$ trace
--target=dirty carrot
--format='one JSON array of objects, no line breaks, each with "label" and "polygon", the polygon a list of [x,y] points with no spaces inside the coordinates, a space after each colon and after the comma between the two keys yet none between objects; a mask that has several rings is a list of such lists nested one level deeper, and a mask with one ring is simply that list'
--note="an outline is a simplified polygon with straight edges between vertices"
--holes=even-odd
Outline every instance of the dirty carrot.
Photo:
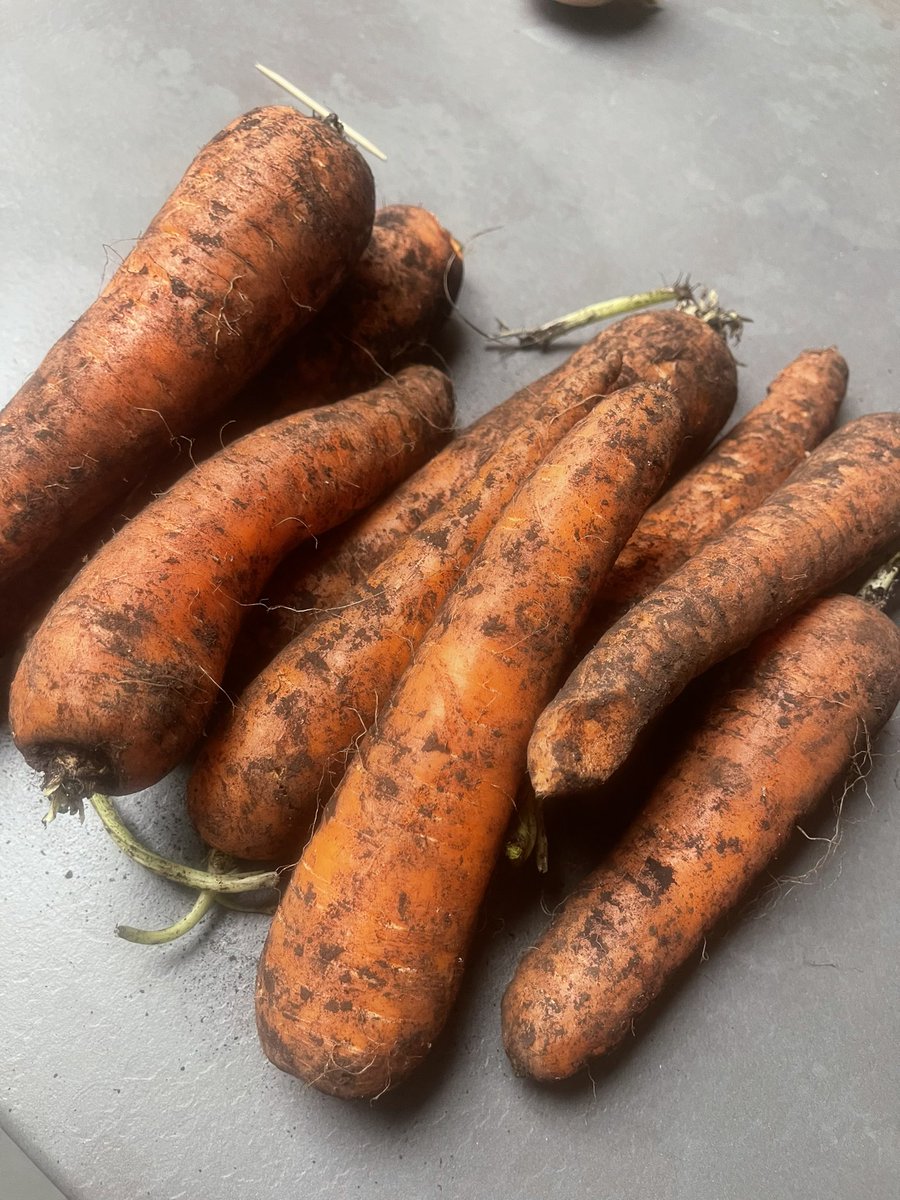
[{"label": "dirty carrot", "polygon": [[686,745],[611,855],[572,895],[536,946],[523,957],[502,1001],[504,1047],[517,1072],[543,1081],[570,1077],[592,1059],[613,1049],[631,1029],[633,1020],[660,994],[678,967],[698,951],[702,941],[787,840],[794,825],[845,772],[856,755],[863,756],[900,699],[900,633],[887,617],[855,597],[842,595],[816,601],[756,641],[705,706]]},{"label": "dirty carrot", "polygon": [[464,957],[524,768],[526,740],[600,579],[671,469],[685,428],[684,409],[667,388],[645,386],[598,405],[548,456],[510,502],[434,621],[385,712],[353,761],[298,865],[273,921],[258,973],[257,1022],[264,1051],[275,1064],[326,1091],[348,1097],[374,1097],[400,1081],[423,1057],[442,1028],[459,985]]},{"label": "dirty carrot", "polygon": [[601,783],[623,762],[641,729],[698,674],[750,642],[754,636],[858,568],[900,536],[900,414],[882,413],[860,417],[829,437],[769,499],[699,551],[615,624],[585,657],[537,723],[529,747],[529,773],[537,796],[544,797]]},{"label": "dirty carrot", "polygon": [[241,695],[234,711],[202,747],[188,784],[189,811],[204,842],[245,859],[295,861],[318,810],[339,782],[353,748],[386,703],[438,609],[521,482],[576,422],[588,413],[618,375],[620,359],[562,376],[552,395],[514,430],[472,481],[412,533],[335,612],[323,614],[281,652]]},{"label": "dirty carrot", "polygon": [[[763,501],[797,467],[830,430],[846,388],[847,365],[836,350],[805,351],[776,376],[765,399],[647,511],[608,574],[579,637],[572,660],[573,667],[619,617],[677,569],[708,540]],[[508,858],[521,862],[536,850],[538,870],[546,871],[548,860],[542,813],[528,781],[517,799],[516,816],[506,851]]]},{"label": "dirty carrot", "polygon": [[280,557],[305,537],[312,537],[360,508],[434,449],[452,418],[449,380],[431,367],[412,367],[369,393],[278,421],[243,438],[200,465],[132,521],[98,552],[63,594],[29,643],[11,687],[10,721],[16,743],[28,762],[45,775],[45,789],[56,789],[63,807],[76,806],[92,792],[129,793],[151,785],[181,760],[198,737],[217,694],[224,667],[245,606],[256,601],[264,581]]},{"label": "dirty carrot", "polygon": [[[462,282],[462,249],[431,213],[413,205],[392,205],[377,209],[369,245],[337,292],[330,299],[318,315],[288,339],[272,360],[241,390],[226,409],[187,446],[176,447],[177,457],[167,468],[171,477],[155,487],[159,492],[192,465],[262,423],[353,395],[382,381],[403,356],[422,346],[444,321]],[[132,503],[128,516],[138,510]]]},{"label": "dirty carrot", "polygon": [[402,356],[423,350],[447,317],[462,284],[463,254],[460,245],[429,211],[413,205],[389,205],[376,211],[370,244],[345,283],[314,322],[290,340],[252,385],[253,393],[275,405],[275,417],[342,398],[380,382]]},{"label": "dirty carrot", "polygon": [[401,358],[421,346],[435,332],[448,311],[447,296],[454,297],[462,279],[462,261],[454,241],[431,214],[416,206],[393,205],[378,210],[369,245],[343,285],[308,326],[292,336],[267,369],[250,381],[217,417],[189,438],[180,436],[132,490],[62,543],[57,543],[0,595],[0,655],[7,651],[37,623],[73,576],[104,541],[193,466],[266,421],[343,398],[381,382]]},{"label": "dirty carrot", "polygon": [[320,542],[318,548],[288,556],[267,588],[268,613],[260,612],[248,626],[246,643],[242,637],[238,650],[243,666],[240,679],[245,682],[293,638],[320,609],[339,605],[346,592],[363,583],[370,571],[388,556],[409,532],[438,509],[473,476],[514,425],[542,403],[563,374],[589,367],[616,353],[622,356],[623,369],[617,387],[639,382],[668,384],[679,395],[691,414],[681,462],[698,458],[729,416],[736,398],[736,365],[724,339],[697,318],[673,310],[637,314],[609,326],[559,366],[485,414],[383,502]]},{"label": "dirty carrot", "polygon": [[368,243],[374,212],[372,175],[360,155],[327,124],[282,106],[248,112],[216,136],[202,151],[96,301],[60,339],[0,416],[0,579],[7,580],[125,491],[174,437],[197,428],[236,392],[289,333],[314,315],[350,270]]},{"label": "dirty carrot", "polygon": [[835,349],[806,350],[782,370],[770,385],[765,399],[755,407],[689,472],[651,507],[643,518],[606,579],[590,622],[598,634],[684,563],[703,544],[765,500],[830,432],[847,387],[847,364]]}]

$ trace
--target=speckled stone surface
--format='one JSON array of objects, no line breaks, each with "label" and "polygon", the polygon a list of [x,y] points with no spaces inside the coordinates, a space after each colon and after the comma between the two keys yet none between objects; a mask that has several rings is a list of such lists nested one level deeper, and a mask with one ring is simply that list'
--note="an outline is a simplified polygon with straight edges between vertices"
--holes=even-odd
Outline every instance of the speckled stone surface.
[{"label": "speckled stone surface", "polygon": [[[668,0],[657,13],[626,5],[583,11],[532,0],[309,2],[0,0],[0,397],[10,396],[56,338],[96,294],[105,274],[158,207],[199,145],[241,110],[282,97],[252,69],[257,58],[291,77],[386,149],[390,161],[374,166],[381,202],[423,202],[469,247],[462,311],[478,325],[534,323],[602,297],[644,288],[685,271],[717,286],[726,302],[755,318],[743,339],[740,413],[759,398],[772,375],[804,346],[837,343],[852,367],[844,418],[897,405],[900,274],[899,10],[894,0]],[[884,733],[866,785],[845,803],[842,844],[806,885],[766,887],[642,1021],[629,1048],[588,1078],[551,1090],[514,1079],[500,1048],[498,1002],[511,969],[578,868],[565,860],[543,887],[504,873],[488,905],[467,985],[450,1028],[416,1078],[376,1104],[345,1104],[305,1089],[265,1064],[256,1044],[250,993],[265,920],[215,918],[184,943],[152,951],[115,940],[114,922],[165,923],[183,910],[185,896],[123,860],[93,819],[41,828],[38,790],[4,733],[0,747],[0,1030],[0,1123],[71,1200],[274,1200],[275,1196],[512,1197],[719,1200],[790,1196],[794,1200],[893,1200],[900,1174],[897,867],[900,722]],[[478,336],[458,322],[444,336],[465,421],[559,359],[488,354]],[[199,853],[182,813],[182,777],[122,805],[150,842],[184,858]],[[822,857],[823,843],[798,837],[775,871],[781,880],[800,877]],[[834,820],[827,805],[803,827],[809,838],[830,837]]]}]

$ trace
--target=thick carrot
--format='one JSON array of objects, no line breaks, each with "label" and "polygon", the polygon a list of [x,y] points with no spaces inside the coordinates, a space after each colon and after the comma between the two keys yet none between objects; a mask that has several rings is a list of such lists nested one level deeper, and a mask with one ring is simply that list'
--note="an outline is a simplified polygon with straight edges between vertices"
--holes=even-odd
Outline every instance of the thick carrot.
[{"label": "thick carrot", "polygon": [[377,210],[370,244],[344,284],[312,322],[290,338],[267,370],[249,382],[217,417],[189,439],[180,438],[126,497],[45,554],[0,595],[0,655],[6,652],[37,623],[84,562],[120,527],[195,465],[267,420],[343,398],[380,382],[394,363],[428,340],[448,312],[447,295],[455,296],[462,279],[462,260],[453,240],[428,211],[414,206],[394,205]]},{"label": "thick carrot", "polygon": [[641,729],[698,674],[748,643],[761,631],[842,579],[900,536],[900,414],[884,413],[859,417],[828,438],[771,498],[706,545],[613,626],[583,660],[537,723],[529,747],[529,773],[537,795],[544,797],[601,783],[623,762]]},{"label": "thick carrot", "polygon": [[706,542],[765,500],[830,432],[846,390],[848,372],[845,360],[833,349],[805,351],[780,372],[770,386],[765,399],[748,413],[694,468],[660,498],[643,518],[605,581],[590,623],[599,633],[676,570]]},{"label": "thick carrot", "polygon": [[99,551],[61,597],[28,645],[13,683],[10,706],[11,725],[18,747],[68,807],[94,791],[133,792],[155,782],[183,758],[199,735],[213,703],[245,605],[252,603],[278,558],[305,537],[315,536],[369,501],[430,450],[452,417],[449,380],[433,368],[416,366],[364,395],[287,418],[249,435],[203,463],[137,517]]},{"label": "thick carrot", "polygon": [[[313,320],[291,336],[269,363],[243,387],[224,412],[193,439],[190,448],[178,447],[177,457],[166,466],[162,480],[154,472],[139,495],[147,503],[147,489],[163,490],[190,467],[265,422],[356,394],[384,380],[393,365],[433,334],[450,311],[448,296],[455,297],[462,282],[462,253],[455,241],[431,213],[414,205],[391,205],[376,211],[370,242],[341,287]],[[131,496],[127,513],[130,518],[143,505]]]},{"label": "thick carrot", "polygon": [[610,857],[576,890],[540,941],[522,959],[502,1001],[504,1045],[516,1071],[545,1081],[573,1075],[591,1058],[612,1050],[629,1030],[633,1019],[662,991],[676,969],[695,953],[704,937],[783,845],[797,820],[821,798],[857,753],[864,752],[900,699],[900,633],[887,617],[855,597],[836,596],[814,603],[756,641],[697,723],[688,743]]},{"label": "thick carrot", "polygon": [[460,246],[429,211],[412,205],[392,205],[377,209],[370,244],[347,280],[315,322],[290,340],[251,386],[252,393],[275,405],[275,417],[342,398],[379,383],[401,357],[422,348],[445,320],[462,283],[463,260]]},{"label": "thick carrot", "polygon": [[374,207],[372,175],[360,155],[325,122],[305,117],[292,108],[272,107],[248,112],[216,136],[203,150],[97,300],[60,339],[0,417],[0,580],[36,561],[54,541],[69,534],[121,494],[177,434],[192,432],[224,404],[291,332],[316,313],[363,252],[371,231]]},{"label": "thick carrot", "polygon": [[339,782],[354,746],[389,698],[438,609],[521,482],[576,422],[586,414],[617,377],[619,360],[564,375],[552,395],[516,428],[470,483],[406,539],[334,613],[325,613],[282,651],[242,694],[234,711],[203,746],[188,785],[189,808],[195,825],[206,843],[242,858],[295,860],[320,806]]},{"label": "thick carrot", "polygon": [[[658,311],[631,316],[605,329],[562,364],[485,414],[383,502],[319,543],[315,551],[305,550],[286,559],[266,589],[271,611],[258,614],[246,632],[253,643],[238,649],[243,663],[259,669],[302,630],[317,610],[341,604],[344,594],[363,583],[371,570],[388,556],[411,530],[442,507],[451,496],[467,483],[513,427],[543,402],[563,375],[603,362],[612,354],[621,354],[623,367],[617,387],[639,382],[668,384],[684,402],[690,415],[682,461],[698,457],[727,419],[736,400],[736,366],[724,339],[697,318],[675,311]],[[244,665],[243,679],[253,675]]]},{"label": "thick carrot", "polygon": [[599,581],[671,468],[684,432],[684,408],[666,388],[646,386],[599,405],[553,450],[510,502],[428,632],[385,713],[353,762],[298,865],[272,924],[258,973],[257,1020],[264,1051],[275,1064],[324,1090],[344,1096],[375,1096],[395,1084],[421,1060],[444,1024],[459,984],[465,953],[522,774],[528,735]]}]

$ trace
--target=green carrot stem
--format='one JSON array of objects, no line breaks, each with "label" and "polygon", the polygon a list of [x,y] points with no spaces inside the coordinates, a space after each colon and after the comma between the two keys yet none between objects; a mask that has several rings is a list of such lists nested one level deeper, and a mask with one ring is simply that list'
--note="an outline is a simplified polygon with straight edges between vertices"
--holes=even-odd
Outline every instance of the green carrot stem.
[{"label": "green carrot stem", "polygon": [[[674,301],[676,309],[687,313],[710,325],[723,336],[739,340],[743,327],[751,319],[721,307],[716,290],[694,285],[686,278],[676,280],[674,284],[653,290],[615,298],[595,303],[533,328],[510,329],[503,327],[495,335],[487,335],[490,348],[532,348],[545,349],[554,341],[570,332],[612,317]],[[509,347],[510,342],[517,343],[515,347]]]},{"label": "green carrot stem", "polygon": [[121,938],[130,942],[145,945],[157,945],[171,942],[185,935],[197,925],[215,903],[215,892],[206,890],[199,893],[194,904],[188,913],[178,921],[164,928],[157,930],[145,930],[126,925],[117,925],[115,932]]},{"label": "green carrot stem", "polygon": [[142,844],[126,826],[111,799],[99,794],[94,794],[89,800],[112,839],[129,858],[156,874],[194,890],[228,893],[237,893],[277,887],[280,878],[277,871],[231,874],[194,868],[165,858]]},{"label": "green carrot stem", "polygon": [[678,285],[606,300],[592,304],[534,328],[504,329],[492,336],[492,344],[501,344],[514,339],[518,344],[518,348],[546,348],[554,341],[568,333],[609,318],[679,299],[681,294]]}]

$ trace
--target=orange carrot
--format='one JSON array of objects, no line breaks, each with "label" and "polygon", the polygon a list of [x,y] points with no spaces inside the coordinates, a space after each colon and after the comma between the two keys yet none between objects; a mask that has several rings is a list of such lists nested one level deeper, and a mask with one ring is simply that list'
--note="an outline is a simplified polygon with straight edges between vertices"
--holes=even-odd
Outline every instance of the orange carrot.
[{"label": "orange carrot", "polygon": [[[834,349],[804,352],[776,376],[766,396],[706,457],[658,500],[644,516],[608,574],[579,637],[572,662],[573,667],[616,620],[678,568],[708,540],[761,503],[798,466],[829,431],[846,388],[847,366]],[[536,848],[538,869],[548,869],[542,815],[529,782],[525,782],[516,803],[517,815],[507,848],[508,857],[522,861]]]},{"label": "orange carrot", "polygon": [[203,150],[97,300],[60,339],[0,417],[0,579],[8,580],[120,495],[177,434],[190,433],[222,406],[291,332],[316,313],[366,248],[373,220],[373,181],[363,158],[324,121],[304,117],[293,108],[273,107],[248,112],[216,136]]},{"label": "orange carrot", "polygon": [[469,481],[512,428],[546,399],[563,375],[603,362],[611,355],[621,355],[623,365],[618,387],[640,382],[669,384],[687,407],[689,422],[681,462],[698,457],[729,416],[736,398],[736,366],[723,338],[695,317],[676,311],[657,311],[631,316],[605,329],[562,364],[484,415],[382,503],[320,542],[316,550],[305,549],[286,559],[266,589],[270,610],[256,614],[238,648],[241,682],[249,680],[309,622],[317,610],[339,605],[348,591],[363,584],[370,571],[392,553],[409,532],[438,510]]},{"label": "orange carrot", "polygon": [[458,987],[467,946],[524,767],[526,740],[598,583],[671,468],[685,432],[684,408],[666,388],[646,386],[599,405],[554,449],[510,502],[424,638],[390,705],[352,763],[323,821],[306,848],[273,921],[258,974],[257,1021],[264,1050],[275,1064],[326,1091],[345,1096],[374,1096],[394,1085],[422,1059],[443,1025]]},{"label": "orange carrot", "polygon": [[132,792],[151,785],[184,758],[201,732],[212,705],[245,605],[254,602],[273,565],[288,549],[350,515],[430,451],[451,419],[450,386],[445,376],[430,367],[415,367],[365,395],[286,418],[249,435],[203,463],[137,517],[100,550],[60,598],[27,647],[12,686],[9,715],[16,743],[30,764],[45,773],[45,787],[56,790],[62,807],[73,807],[93,791]]},{"label": "orange carrot", "polygon": [[900,414],[884,413],[860,417],[829,437],[772,497],[706,545],[611,628],[584,659],[537,722],[529,747],[529,772],[536,794],[544,797],[601,783],[623,762],[641,729],[698,674],[748,643],[758,633],[848,575],[900,536]]},{"label": "orange carrot", "polygon": [[814,805],[888,719],[900,697],[900,634],[891,621],[869,605],[847,595],[815,602],[754,643],[697,722],[688,743],[612,854],[572,895],[540,941],[522,959],[502,1001],[504,1046],[517,1072],[545,1081],[573,1075],[592,1058],[612,1050],[710,931],[786,841],[796,821]]},{"label": "orange carrot", "polygon": [[643,518],[606,579],[590,624],[600,632],[682,565],[702,545],[766,499],[829,433],[846,390],[848,372],[845,360],[833,349],[805,351],[780,372],[768,389],[767,397],[749,412],[688,474],[662,496]]},{"label": "orange carrot", "polygon": [[615,381],[619,360],[561,376],[552,395],[516,428],[470,483],[406,539],[335,612],[324,614],[283,650],[243,693],[234,711],[204,745],[189,780],[188,795],[191,818],[206,843],[241,858],[295,860],[319,806],[339,782],[351,750],[391,694],[438,609],[519,484]]},{"label": "orange carrot", "polygon": [[266,421],[344,397],[381,382],[394,364],[432,336],[447,311],[447,294],[455,295],[462,278],[462,262],[454,241],[431,214],[416,206],[395,205],[377,210],[370,244],[342,287],[313,321],[292,337],[268,368],[243,388],[226,409],[190,439],[180,437],[127,496],[45,554],[31,568],[16,575],[15,584],[0,594],[0,655],[37,625],[57,596],[100,545],[193,466]]},{"label": "orange carrot", "polygon": [[345,283],[314,323],[291,339],[249,388],[252,394],[275,407],[276,418],[303,408],[330,402],[378,384],[402,357],[422,350],[450,313],[450,300],[455,299],[462,283],[463,260],[461,247],[429,211],[412,205],[392,205],[377,209],[370,244]]}]

